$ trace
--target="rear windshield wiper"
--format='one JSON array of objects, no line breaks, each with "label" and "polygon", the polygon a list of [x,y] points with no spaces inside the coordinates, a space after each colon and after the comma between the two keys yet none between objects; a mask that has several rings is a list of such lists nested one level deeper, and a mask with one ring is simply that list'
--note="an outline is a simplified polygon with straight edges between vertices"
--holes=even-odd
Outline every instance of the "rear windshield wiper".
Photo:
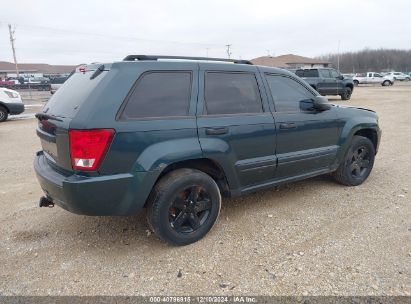
[{"label": "rear windshield wiper", "polygon": [[99,66],[95,72],[91,75],[90,80],[91,80],[95,78],[103,72],[105,68],[104,64],[103,64]]},{"label": "rear windshield wiper", "polygon": [[46,120],[53,120],[58,121],[62,121],[64,120],[55,117],[51,115],[43,113],[36,113],[35,116],[39,121]]}]

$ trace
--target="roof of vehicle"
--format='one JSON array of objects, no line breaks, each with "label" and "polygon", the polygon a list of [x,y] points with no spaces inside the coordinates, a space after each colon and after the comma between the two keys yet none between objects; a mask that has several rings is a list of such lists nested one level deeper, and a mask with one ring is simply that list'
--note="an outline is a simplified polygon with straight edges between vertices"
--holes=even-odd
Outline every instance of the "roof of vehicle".
[{"label": "roof of vehicle", "polygon": [[[295,77],[295,74],[286,69],[255,65],[253,65],[249,60],[220,58],[202,57],[180,56],[147,55],[128,55],[122,61],[118,61],[111,63],[94,63],[86,65],[87,70],[110,69],[112,65],[135,64],[160,63],[173,65],[177,63],[183,65],[190,65],[194,63],[200,63],[203,65],[210,65],[211,68],[217,68],[219,69],[223,66],[231,67],[230,70],[232,70],[239,66],[249,69],[257,68],[264,72],[278,73],[290,75]],[[76,71],[82,71],[80,70],[84,65],[77,68]]]},{"label": "roof of vehicle", "polygon": [[293,69],[296,70],[312,70],[327,69],[333,69],[334,71],[334,68],[326,67],[320,67],[316,68],[305,68]]},{"label": "roof of vehicle", "polygon": [[156,61],[159,59],[165,59],[186,60],[195,60],[214,61],[227,62],[239,64],[247,64],[252,65],[252,62],[247,60],[226,58],[222,58],[202,57],[182,56],[162,55],[128,55],[122,60],[125,61]]}]

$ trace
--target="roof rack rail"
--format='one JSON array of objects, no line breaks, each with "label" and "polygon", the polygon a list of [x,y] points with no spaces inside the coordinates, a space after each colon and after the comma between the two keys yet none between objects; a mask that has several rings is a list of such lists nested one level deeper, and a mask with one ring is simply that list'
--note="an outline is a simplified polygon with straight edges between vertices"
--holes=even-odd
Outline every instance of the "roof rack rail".
[{"label": "roof rack rail", "polygon": [[122,60],[125,61],[130,61],[141,60],[139,61],[153,60],[155,61],[159,59],[164,59],[195,60],[214,61],[229,62],[237,64],[247,64],[252,65],[252,62],[247,60],[235,59],[216,58],[206,57],[200,57],[178,56],[173,56],[153,55],[128,55]]}]

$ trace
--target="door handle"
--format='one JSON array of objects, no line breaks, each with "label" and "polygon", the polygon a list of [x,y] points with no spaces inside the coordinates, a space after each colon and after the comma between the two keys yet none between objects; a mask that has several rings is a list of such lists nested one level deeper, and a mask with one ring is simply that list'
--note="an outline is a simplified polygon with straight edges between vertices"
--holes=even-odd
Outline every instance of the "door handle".
[{"label": "door handle", "polygon": [[229,130],[229,128],[227,127],[218,127],[214,128],[206,128],[205,133],[206,131],[206,135],[220,135],[227,134]]},{"label": "door handle", "polygon": [[295,129],[297,128],[297,124],[293,123],[281,123],[280,125],[280,129]]}]

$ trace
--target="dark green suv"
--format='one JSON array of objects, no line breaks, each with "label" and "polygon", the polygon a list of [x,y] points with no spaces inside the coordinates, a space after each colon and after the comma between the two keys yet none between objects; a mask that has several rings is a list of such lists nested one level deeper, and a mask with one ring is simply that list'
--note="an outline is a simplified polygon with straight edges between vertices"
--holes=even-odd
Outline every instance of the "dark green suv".
[{"label": "dark green suv", "polygon": [[361,184],[370,174],[380,138],[377,114],[371,110],[331,105],[305,82],[294,74],[285,70],[252,65],[247,61],[210,58],[130,55],[120,62],[81,66],[53,96],[41,112],[36,115],[39,120],[37,131],[43,149],[37,153],[34,164],[39,182],[46,195],[40,199],[40,206],[52,207],[56,204],[71,212],[88,215],[130,215],[147,208],[148,223],[159,237],[173,245],[185,245],[199,240],[211,229],[219,214],[222,196],[239,196],[274,186],[331,172],[340,183],[352,186]]}]

